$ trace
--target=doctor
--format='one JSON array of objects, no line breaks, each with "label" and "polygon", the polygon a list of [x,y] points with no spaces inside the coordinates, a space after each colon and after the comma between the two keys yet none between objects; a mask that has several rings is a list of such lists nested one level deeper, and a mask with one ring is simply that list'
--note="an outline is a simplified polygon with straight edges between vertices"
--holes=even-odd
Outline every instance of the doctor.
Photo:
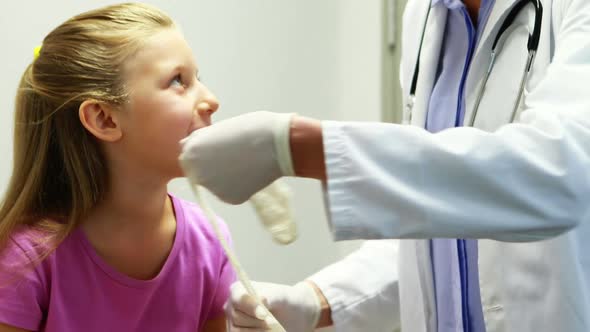
[{"label": "doctor", "polygon": [[[519,0],[410,0],[405,11],[401,79],[406,98],[405,125],[374,123],[340,123],[266,112],[249,113],[198,131],[185,141],[182,162],[188,174],[228,203],[240,203],[278,177],[294,175],[321,179],[325,184],[330,223],[336,240],[392,238],[418,239],[399,243],[399,306],[403,331],[541,331],[590,331],[590,199],[590,0],[542,0],[542,15],[537,0],[511,15]],[[247,296],[234,296],[229,304],[235,330],[258,331],[259,323]],[[293,288],[263,287],[262,296],[282,298],[288,305]],[[536,58],[527,77],[521,74],[530,59],[527,47],[536,43],[529,35],[539,36]],[[339,295],[315,289],[329,305]],[[498,47],[492,73],[486,78],[493,46]],[[365,284],[360,273],[356,286]],[[381,326],[378,331],[388,331],[391,326]],[[511,21],[506,30],[501,24]]]}]

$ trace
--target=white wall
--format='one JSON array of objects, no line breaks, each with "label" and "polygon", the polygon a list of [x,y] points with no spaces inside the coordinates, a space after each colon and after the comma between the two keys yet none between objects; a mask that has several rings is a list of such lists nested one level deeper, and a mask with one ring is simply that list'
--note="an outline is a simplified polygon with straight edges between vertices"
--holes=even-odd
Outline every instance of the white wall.
[{"label": "white wall", "polygon": [[[381,109],[381,1],[325,0],[230,0],[166,1],[151,1],[167,12],[180,23],[196,55],[204,81],[218,96],[222,105],[216,121],[260,108],[280,112],[292,112],[323,119],[352,120],[379,120]],[[250,206],[226,206],[208,196],[214,208],[230,225],[238,255],[252,278],[281,282],[295,282],[340,257],[357,244],[339,245],[332,243],[327,226],[320,186],[316,181],[288,179],[294,190],[293,206],[300,229],[300,239],[286,248],[275,245],[261,228]],[[0,190],[4,190],[9,180],[12,158],[13,99],[20,75],[33,56],[33,49],[52,28],[74,14],[116,1],[43,1],[22,0],[5,2],[0,17],[0,73],[0,143]],[[186,198],[193,199],[183,179],[171,182],[172,191]]]}]

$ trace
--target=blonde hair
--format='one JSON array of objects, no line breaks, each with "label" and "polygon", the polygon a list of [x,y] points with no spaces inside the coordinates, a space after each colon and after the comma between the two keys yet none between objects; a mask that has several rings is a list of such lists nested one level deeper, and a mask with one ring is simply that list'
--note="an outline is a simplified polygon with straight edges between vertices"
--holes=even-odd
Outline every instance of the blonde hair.
[{"label": "blonde hair", "polygon": [[14,158],[12,177],[0,207],[0,251],[5,247],[10,236],[20,225],[27,225],[43,231],[45,243],[50,243],[42,257],[51,253],[89,211],[105,194],[109,175],[99,143],[83,126],[79,120],[78,109],[83,101],[90,99],[118,106],[126,102],[128,95],[122,73],[124,63],[137,52],[146,38],[162,29],[174,27],[174,22],[165,14],[153,7],[137,3],[127,3],[105,7],[80,14],[64,22],[45,37],[39,56],[26,69],[21,79],[15,102]]}]

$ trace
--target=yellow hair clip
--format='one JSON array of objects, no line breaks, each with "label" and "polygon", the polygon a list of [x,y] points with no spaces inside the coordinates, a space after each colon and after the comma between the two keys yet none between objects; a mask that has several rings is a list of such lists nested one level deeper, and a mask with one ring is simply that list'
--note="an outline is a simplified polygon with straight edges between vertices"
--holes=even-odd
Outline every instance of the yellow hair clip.
[{"label": "yellow hair clip", "polygon": [[34,50],[34,58],[35,60],[39,57],[42,47],[40,44],[39,46],[35,47]]}]

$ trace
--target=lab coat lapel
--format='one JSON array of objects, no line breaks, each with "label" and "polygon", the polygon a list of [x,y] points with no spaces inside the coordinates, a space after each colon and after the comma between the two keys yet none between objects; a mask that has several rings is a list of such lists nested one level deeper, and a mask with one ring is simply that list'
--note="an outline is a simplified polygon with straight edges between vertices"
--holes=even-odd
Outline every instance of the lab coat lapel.
[{"label": "lab coat lapel", "polygon": [[[432,7],[426,28],[420,62],[420,70],[416,90],[416,99],[412,116],[411,124],[416,126],[425,127],[426,118],[429,102],[437,72],[448,11],[444,4],[438,3]],[[417,29],[416,40],[420,40],[422,29],[421,27]],[[425,5],[423,11],[426,15],[427,9]],[[425,1],[428,5],[431,1]]]},{"label": "lab coat lapel", "polygon": [[[528,30],[509,32],[508,37],[513,41],[510,45],[500,45],[498,49],[500,53],[492,74],[485,91],[480,110],[485,108],[486,103],[494,102],[495,108],[511,110],[516,99],[519,82],[512,82],[508,85],[506,80],[497,82],[498,77],[514,77],[518,79],[517,72],[523,68],[526,57],[526,38],[528,34]],[[483,78],[491,60],[491,48],[494,40],[504,20],[512,7],[516,4],[517,0],[496,0],[477,46],[476,52],[472,61],[466,84],[467,93],[466,98],[466,112],[464,118],[464,125],[469,125]],[[506,114],[497,112],[485,114],[481,112],[477,114],[475,126],[485,130],[493,130],[510,120],[510,114],[507,110]],[[502,91],[504,97],[500,100],[490,96],[490,91]],[[503,58],[509,58],[512,60],[507,64],[501,64]],[[485,117],[490,114],[491,120]],[[516,40],[524,37],[524,41]]]},{"label": "lab coat lapel", "polygon": [[[482,45],[485,45],[488,38],[494,39],[501,25],[509,11],[512,7],[518,0],[495,0],[494,4],[486,25],[482,34],[480,41],[476,50],[475,57],[478,57],[482,50]],[[490,53],[484,51],[485,55],[486,54]]]}]

